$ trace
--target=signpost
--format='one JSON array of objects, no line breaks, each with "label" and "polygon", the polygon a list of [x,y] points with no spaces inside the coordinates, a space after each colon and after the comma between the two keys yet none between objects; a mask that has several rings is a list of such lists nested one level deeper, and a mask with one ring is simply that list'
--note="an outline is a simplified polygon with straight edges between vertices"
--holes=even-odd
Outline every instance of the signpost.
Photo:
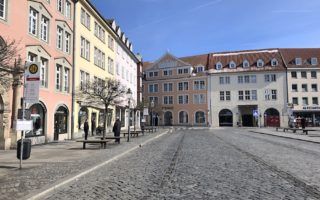
[{"label": "signpost", "polygon": [[40,63],[36,62],[26,62],[25,66],[24,79],[24,88],[22,106],[22,120],[17,122],[17,126],[16,128],[17,130],[21,130],[21,134],[20,161],[20,169],[22,169],[23,147],[24,131],[32,130],[32,121],[26,121],[25,118],[25,111],[26,103],[38,103],[39,99],[40,69]]}]

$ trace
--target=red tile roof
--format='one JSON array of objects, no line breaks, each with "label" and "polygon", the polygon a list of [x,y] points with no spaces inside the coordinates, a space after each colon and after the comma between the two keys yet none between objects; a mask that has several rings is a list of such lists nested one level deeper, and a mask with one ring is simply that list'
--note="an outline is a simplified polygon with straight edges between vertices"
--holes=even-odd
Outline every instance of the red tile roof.
[{"label": "red tile roof", "polygon": [[[280,48],[279,50],[288,68],[305,67],[320,67],[320,48]],[[317,58],[318,64],[316,65],[311,65],[311,58],[315,58],[313,57]],[[301,58],[302,60],[302,65],[296,65],[295,60],[295,58]]]}]

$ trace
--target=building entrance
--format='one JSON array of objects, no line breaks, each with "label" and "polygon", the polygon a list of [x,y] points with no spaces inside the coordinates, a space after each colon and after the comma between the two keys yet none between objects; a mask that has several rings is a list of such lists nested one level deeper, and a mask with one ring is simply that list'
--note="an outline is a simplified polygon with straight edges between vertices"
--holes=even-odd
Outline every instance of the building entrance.
[{"label": "building entrance", "polygon": [[254,110],[258,110],[258,109],[257,105],[240,105],[238,106],[240,119],[240,124],[245,127],[257,127],[258,125],[258,117],[254,117],[253,114]]},{"label": "building entrance", "polygon": [[167,126],[172,126],[172,112],[168,111],[166,111],[164,115],[164,125]]}]

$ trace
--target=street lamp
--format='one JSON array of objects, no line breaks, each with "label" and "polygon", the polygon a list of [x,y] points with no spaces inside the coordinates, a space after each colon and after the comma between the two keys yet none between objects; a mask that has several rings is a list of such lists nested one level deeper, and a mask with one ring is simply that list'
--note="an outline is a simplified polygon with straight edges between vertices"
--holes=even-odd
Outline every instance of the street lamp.
[{"label": "street lamp", "polygon": [[151,104],[151,118],[152,116],[151,120],[152,128],[152,133],[153,131],[154,120],[153,109],[152,108],[154,108],[154,101],[152,98]]},{"label": "street lamp", "polygon": [[132,93],[130,87],[127,92],[128,98],[128,131],[127,142],[129,142],[130,138],[130,111],[131,99]]}]

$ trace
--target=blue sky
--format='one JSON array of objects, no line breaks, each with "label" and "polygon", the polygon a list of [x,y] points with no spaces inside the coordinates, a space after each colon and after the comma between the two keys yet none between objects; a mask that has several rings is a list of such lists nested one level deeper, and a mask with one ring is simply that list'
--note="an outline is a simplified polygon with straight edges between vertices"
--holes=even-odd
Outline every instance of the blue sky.
[{"label": "blue sky", "polygon": [[203,54],[212,52],[281,47],[320,47],[320,0],[90,0],[106,18],[113,18],[125,33],[128,38],[133,42],[134,52],[139,53],[143,56],[144,61],[152,61],[158,59],[167,51],[179,57]]}]

